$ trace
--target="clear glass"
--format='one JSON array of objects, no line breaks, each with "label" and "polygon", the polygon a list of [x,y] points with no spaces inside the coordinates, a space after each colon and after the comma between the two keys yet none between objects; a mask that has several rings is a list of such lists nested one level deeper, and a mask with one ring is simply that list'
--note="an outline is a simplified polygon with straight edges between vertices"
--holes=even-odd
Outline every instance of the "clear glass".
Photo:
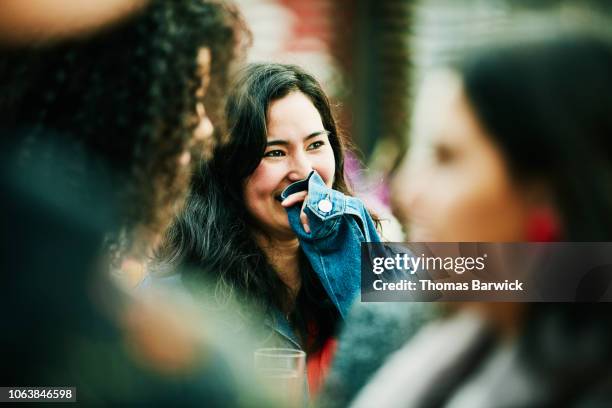
[{"label": "clear glass", "polygon": [[301,350],[282,348],[263,348],[255,351],[254,355],[255,371],[262,386],[266,388],[267,393],[274,398],[278,398],[280,406],[295,407],[303,406],[305,401],[304,394],[306,354]]}]

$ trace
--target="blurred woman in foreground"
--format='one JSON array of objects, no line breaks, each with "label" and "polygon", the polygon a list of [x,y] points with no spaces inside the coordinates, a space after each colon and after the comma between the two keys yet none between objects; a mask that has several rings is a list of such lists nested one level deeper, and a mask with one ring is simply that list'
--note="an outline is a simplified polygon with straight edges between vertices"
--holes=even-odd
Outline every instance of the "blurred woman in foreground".
[{"label": "blurred woman in foreground", "polygon": [[[396,204],[410,225],[411,241],[478,241],[501,242],[532,241],[609,241],[612,237],[612,121],[612,45],[597,36],[573,33],[534,39],[531,43],[511,44],[480,51],[457,66],[432,74],[426,82],[417,104],[411,151],[395,181]],[[609,402],[612,350],[611,311],[607,304],[570,304],[478,303],[449,307],[452,311],[409,333],[410,340],[388,359],[357,397],[352,406],[449,406],[453,407],[552,406]]]},{"label": "blurred woman in foreground", "polygon": [[[157,238],[166,228],[176,205],[182,202],[188,186],[192,157],[197,161],[204,147],[212,142],[212,126],[207,114],[213,117],[243,34],[244,27],[234,10],[219,3],[197,0],[174,2],[150,0],[110,21],[105,19],[89,27],[85,37],[79,29],[58,37],[46,33],[0,49],[0,131],[2,135],[0,182],[7,199],[2,201],[2,311],[3,331],[1,347],[5,352],[1,383],[13,386],[72,386],[76,401],[90,405],[201,405],[204,399],[211,405],[238,405],[234,372],[231,376],[224,358],[217,358],[215,347],[202,339],[200,326],[194,327],[183,313],[174,312],[178,306],[165,298],[153,306],[120,290],[109,277],[109,259],[112,255],[117,268],[126,255],[141,260],[156,244]],[[61,12],[79,11],[76,7],[57,8],[58,18],[51,23],[61,25]]]}]

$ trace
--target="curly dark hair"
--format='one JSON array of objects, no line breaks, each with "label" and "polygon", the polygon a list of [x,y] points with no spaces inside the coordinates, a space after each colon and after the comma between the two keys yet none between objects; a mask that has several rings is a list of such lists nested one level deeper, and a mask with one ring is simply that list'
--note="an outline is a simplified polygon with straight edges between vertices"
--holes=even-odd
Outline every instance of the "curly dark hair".
[{"label": "curly dark hair", "polygon": [[[200,120],[195,106],[202,101],[219,134],[223,134],[222,117],[223,97],[230,72],[230,64],[242,50],[242,46],[250,37],[242,19],[234,8],[216,1],[192,0],[177,1],[151,0],[145,7],[127,18],[92,35],[48,44],[34,44],[16,49],[0,49],[0,128],[13,129],[25,126],[46,129],[62,136],[68,144],[90,154],[112,170],[113,199],[121,213],[120,228],[128,233],[127,242],[132,243],[129,234],[138,226],[153,234],[161,233],[171,217],[175,204],[181,200],[188,186],[190,167],[178,165],[178,158],[190,147],[194,153],[203,152],[202,146],[193,144],[193,132]],[[204,98],[197,91],[203,86],[202,73],[198,64],[198,54],[204,46],[210,50],[211,58],[209,87]],[[33,132],[27,141],[19,141],[26,152],[38,142],[37,137],[45,132]]]}]

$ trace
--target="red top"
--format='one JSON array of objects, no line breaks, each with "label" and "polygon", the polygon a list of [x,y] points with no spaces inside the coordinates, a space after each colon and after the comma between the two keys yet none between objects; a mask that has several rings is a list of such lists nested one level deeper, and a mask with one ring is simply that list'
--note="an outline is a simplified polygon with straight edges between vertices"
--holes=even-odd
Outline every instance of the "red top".
[{"label": "red top", "polygon": [[337,345],[336,339],[332,337],[329,337],[318,352],[314,353],[310,353],[307,357],[307,368],[309,388],[311,398],[315,397],[319,391],[325,380],[329,371]]}]

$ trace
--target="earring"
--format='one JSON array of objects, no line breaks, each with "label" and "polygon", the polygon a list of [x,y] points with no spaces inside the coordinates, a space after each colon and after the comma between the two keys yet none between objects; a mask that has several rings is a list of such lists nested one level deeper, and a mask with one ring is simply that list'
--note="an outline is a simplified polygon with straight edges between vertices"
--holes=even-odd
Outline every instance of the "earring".
[{"label": "earring", "polygon": [[543,207],[533,211],[529,216],[527,222],[526,236],[528,241],[535,242],[552,242],[557,241],[560,237],[560,228],[558,219],[555,213],[549,207]]}]

